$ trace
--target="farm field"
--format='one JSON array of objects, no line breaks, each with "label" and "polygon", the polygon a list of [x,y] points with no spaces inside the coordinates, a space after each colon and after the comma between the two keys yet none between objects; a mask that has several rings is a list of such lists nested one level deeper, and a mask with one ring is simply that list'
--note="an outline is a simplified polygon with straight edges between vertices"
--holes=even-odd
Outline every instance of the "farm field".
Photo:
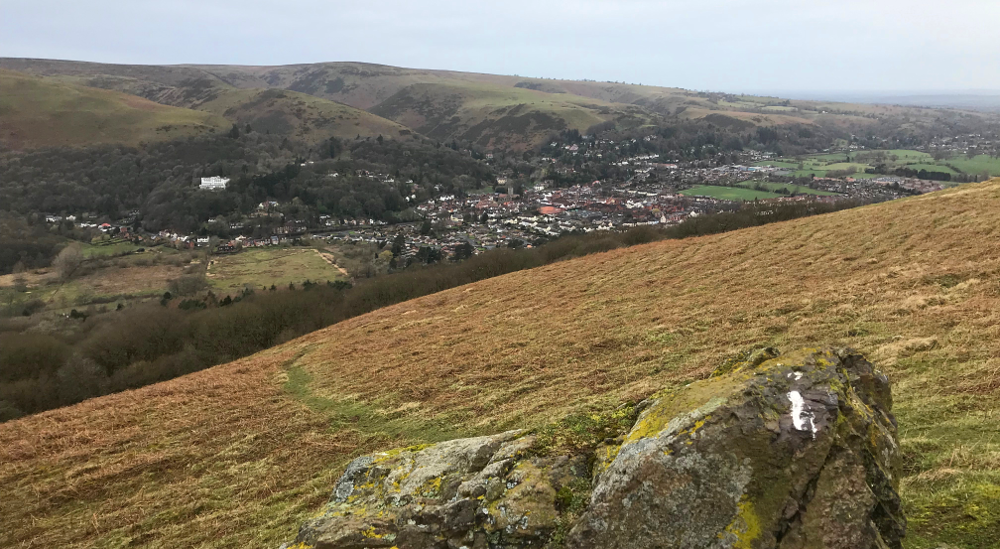
[{"label": "farm field", "polygon": [[280,287],[292,284],[299,285],[306,281],[319,282],[333,281],[344,277],[336,268],[329,263],[313,248],[266,248],[245,250],[239,253],[230,255],[213,256],[206,275],[211,286],[219,291],[228,292],[238,292],[249,286],[259,289],[273,285]]},{"label": "farm field", "polygon": [[869,178],[879,176],[864,173],[865,169],[881,162],[892,168],[905,167],[917,171],[924,170],[948,173],[954,176],[964,173],[970,175],[988,174],[992,176],[1000,175],[1000,158],[993,158],[987,155],[981,155],[970,158],[958,155],[942,160],[935,160],[930,154],[918,151],[906,150],[875,150],[846,153],[830,153],[791,158],[783,158],[755,163],[756,166],[770,166],[791,170],[792,177],[825,177],[831,171],[856,170],[854,177]]},{"label": "farm field", "polygon": [[781,197],[782,195],[776,193],[745,188],[704,185],[698,185],[682,191],[679,194],[686,196],[693,197],[699,196],[713,198],[721,200],[748,201]]},{"label": "farm field", "polygon": [[742,187],[753,189],[754,185],[759,185],[771,192],[776,192],[780,190],[784,190],[791,194],[808,194],[818,196],[840,196],[836,193],[814,189],[801,185],[767,182],[747,181],[739,184]]},{"label": "farm field", "polygon": [[970,159],[964,156],[960,157],[953,157],[945,162],[952,165],[966,173],[973,174],[989,173],[992,176],[1000,176],[1000,158],[993,158],[988,155],[979,155]]},{"label": "farm field", "polygon": [[[112,306],[159,297],[167,290],[171,280],[189,274],[192,268],[200,272],[191,254],[184,254],[173,249],[160,247],[151,249],[141,253],[115,257],[119,254],[136,250],[136,246],[125,242],[104,246],[82,245],[80,250],[85,258],[76,275],[68,280],[61,280],[55,268],[38,269],[20,274],[0,276],[0,305],[7,306],[37,302],[44,303],[49,312],[69,312],[72,308],[82,309],[92,306]],[[15,288],[19,280],[25,285],[25,291],[19,291]]]}]

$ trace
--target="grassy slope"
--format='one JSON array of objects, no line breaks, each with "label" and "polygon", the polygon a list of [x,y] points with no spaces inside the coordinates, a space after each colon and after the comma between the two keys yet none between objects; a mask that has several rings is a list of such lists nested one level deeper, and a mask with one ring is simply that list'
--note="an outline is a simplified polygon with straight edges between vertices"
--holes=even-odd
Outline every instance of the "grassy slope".
[{"label": "grassy slope", "polygon": [[163,105],[123,93],[74,85],[0,69],[0,144],[15,149],[51,146],[71,146],[101,143],[117,143],[133,145],[145,141],[176,138],[223,128],[228,124],[221,117],[206,113]]},{"label": "grassy slope", "polygon": [[833,214],[718,235],[613,251],[480,282],[371,313],[246,359],[161,384],[0,425],[1,545],[7,547],[117,547],[131,543],[154,547],[268,547],[291,537],[298,523],[325,500],[345,462],[360,453],[406,444],[535,425],[581,410],[600,409],[706,376],[724,356],[759,343],[786,349],[837,342],[859,347],[891,375],[906,463],[901,487],[911,525],[907,548],[928,549],[949,546],[977,549],[997,547],[996,531],[1000,528],[1000,360],[1000,220],[999,180]]},{"label": "grassy slope", "polygon": [[301,93],[282,90],[242,89],[231,88],[218,90],[210,100],[194,104],[192,108],[217,114],[241,126],[248,123],[258,131],[268,131],[274,134],[287,135],[306,142],[317,142],[334,136],[340,139],[368,138],[382,135],[386,138],[396,138],[412,136],[411,130],[395,122],[347,105]]},{"label": "grassy slope", "polygon": [[636,124],[646,122],[649,117],[636,107],[613,104],[566,94],[554,94],[522,88],[502,88],[480,83],[452,83],[448,84],[417,84],[407,87],[372,109],[373,113],[397,121],[430,137],[440,139],[456,138],[473,141],[488,147],[502,142],[524,146],[538,144],[554,131],[574,129],[584,132],[591,126],[605,121],[633,117]]}]

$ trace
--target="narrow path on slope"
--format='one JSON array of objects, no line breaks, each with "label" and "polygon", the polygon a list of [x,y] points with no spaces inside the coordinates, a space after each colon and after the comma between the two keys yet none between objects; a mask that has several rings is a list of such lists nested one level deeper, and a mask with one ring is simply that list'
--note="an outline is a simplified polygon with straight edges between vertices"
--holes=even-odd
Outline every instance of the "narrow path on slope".
[{"label": "narrow path on slope", "polygon": [[319,256],[336,269],[346,277],[346,278],[351,279],[351,275],[346,270],[335,263],[335,259],[333,254],[323,252],[318,249],[316,251],[319,255]]}]

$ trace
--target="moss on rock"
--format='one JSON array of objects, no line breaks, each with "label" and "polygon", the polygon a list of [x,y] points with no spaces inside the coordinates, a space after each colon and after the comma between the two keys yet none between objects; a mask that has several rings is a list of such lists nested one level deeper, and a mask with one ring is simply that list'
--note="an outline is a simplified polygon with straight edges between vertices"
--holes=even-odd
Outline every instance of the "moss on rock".
[{"label": "moss on rock", "polygon": [[785,356],[763,348],[728,362],[708,379],[654,397],[636,406],[625,405],[606,413],[575,416],[533,432],[513,432],[402,449],[360,458],[348,466],[323,514],[303,525],[296,542],[320,549],[378,547],[420,548],[443,547],[490,548],[564,547],[633,549],[646,547],[752,549],[862,548],[898,549],[906,528],[898,496],[898,451],[887,380],[861,356],[848,350],[806,349]]}]

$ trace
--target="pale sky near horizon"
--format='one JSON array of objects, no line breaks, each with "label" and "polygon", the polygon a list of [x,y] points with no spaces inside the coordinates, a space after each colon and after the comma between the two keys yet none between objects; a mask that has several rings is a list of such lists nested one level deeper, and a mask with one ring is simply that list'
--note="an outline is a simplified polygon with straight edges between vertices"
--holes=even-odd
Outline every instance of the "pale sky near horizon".
[{"label": "pale sky near horizon", "polygon": [[723,91],[929,91],[1000,90],[1000,47],[992,33],[1000,17],[1000,1],[994,0],[697,0],[622,0],[615,2],[588,0],[512,0],[490,3],[454,0],[413,1],[267,0],[0,0],[0,57],[27,57],[142,64],[226,64],[271,65],[335,61],[361,61],[401,66],[556,78],[605,80]]}]

